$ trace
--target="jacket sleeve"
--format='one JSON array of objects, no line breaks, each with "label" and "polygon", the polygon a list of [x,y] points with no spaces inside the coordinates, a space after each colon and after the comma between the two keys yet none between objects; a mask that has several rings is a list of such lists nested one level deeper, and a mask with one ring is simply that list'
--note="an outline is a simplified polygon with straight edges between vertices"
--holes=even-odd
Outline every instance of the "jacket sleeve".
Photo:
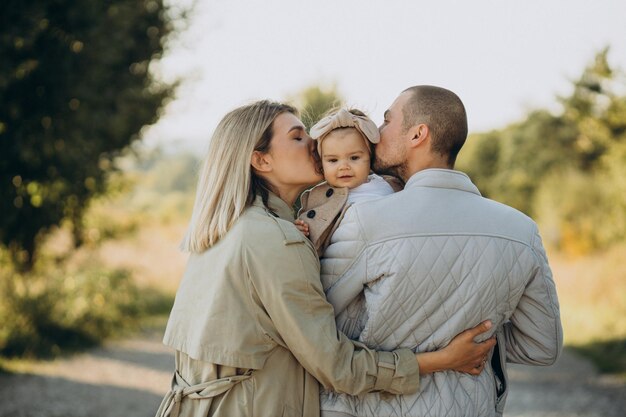
[{"label": "jacket sleeve", "polygon": [[247,259],[251,282],[277,333],[276,342],[290,350],[304,368],[326,387],[336,391],[355,395],[372,391],[385,391],[395,394],[407,394],[416,392],[419,387],[419,369],[415,356],[410,350],[402,349],[391,352],[376,352],[357,342],[352,341],[336,330],[333,308],[326,300],[319,278],[319,262],[312,246],[297,230],[292,224],[283,227],[284,236],[263,236],[263,243],[248,250]]},{"label": "jacket sleeve", "polygon": [[347,210],[341,223],[334,233],[332,241],[321,259],[321,278],[327,298],[334,308],[336,316],[345,310],[348,306],[364,289],[364,285],[378,278],[380,274],[368,268],[368,261],[365,238],[359,220],[357,211],[354,206]]},{"label": "jacket sleeve", "polygon": [[508,362],[533,365],[551,365],[556,361],[562,349],[563,337],[559,308],[555,285],[544,248],[536,226],[532,246],[537,264],[520,300],[509,321],[504,326],[505,342]]}]

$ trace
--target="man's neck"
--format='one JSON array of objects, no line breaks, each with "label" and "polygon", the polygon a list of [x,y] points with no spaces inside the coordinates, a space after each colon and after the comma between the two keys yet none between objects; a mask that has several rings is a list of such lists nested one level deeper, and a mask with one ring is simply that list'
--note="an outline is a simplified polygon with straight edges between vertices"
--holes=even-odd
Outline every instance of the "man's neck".
[{"label": "man's neck", "polygon": [[[449,165],[444,161],[440,158],[427,158],[427,159],[408,161],[407,168],[405,174],[406,178],[402,178],[406,182],[412,176],[416,173],[422,171],[426,169],[453,169],[454,167]],[[413,164],[410,163],[413,162]]]}]

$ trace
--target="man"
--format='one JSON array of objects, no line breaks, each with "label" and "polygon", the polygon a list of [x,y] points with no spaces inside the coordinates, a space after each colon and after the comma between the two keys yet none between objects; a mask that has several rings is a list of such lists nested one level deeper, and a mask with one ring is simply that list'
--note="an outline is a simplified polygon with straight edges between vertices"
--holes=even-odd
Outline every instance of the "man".
[{"label": "man", "polygon": [[327,297],[335,308],[339,329],[373,348],[387,350],[408,347],[420,352],[434,351],[443,347],[458,333],[487,319],[492,321],[497,343],[484,371],[477,376],[453,371],[443,371],[421,377],[419,393],[399,397],[377,392],[358,397],[326,392],[322,395],[322,416],[493,416],[502,414],[507,393],[506,362],[548,366],[556,361],[562,347],[562,331],[555,287],[536,224],[528,217],[514,209],[483,197],[465,174],[453,170],[456,158],[467,137],[467,114],[461,101],[452,91],[432,86],[418,86],[404,90],[385,113],[380,142],[376,148],[375,170],[394,174],[406,182],[405,190],[378,200],[352,206],[347,212],[322,260],[322,281],[334,283],[327,289]]}]

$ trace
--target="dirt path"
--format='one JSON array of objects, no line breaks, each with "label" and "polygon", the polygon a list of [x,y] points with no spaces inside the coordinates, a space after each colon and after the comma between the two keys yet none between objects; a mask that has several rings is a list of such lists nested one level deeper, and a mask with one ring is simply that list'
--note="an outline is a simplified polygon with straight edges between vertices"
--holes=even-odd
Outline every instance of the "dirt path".
[{"label": "dirt path", "polygon": [[[156,334],[139,339],[112,342],[105,346],[71,358],[38,365],[29,372],[9,375],[0,375],[0,417],[152,417],[169,385],[173,364],[172,353],[160,344],[160,336]],[[626,415],[626,384],[610,377],[599,377],[589,363],[566,350],[558,364],[548,368],[537,368],[514,366],[510,367],[511,391],[505,412],[506,417],[622,417]]]},{"label": "dirt path", "polygon": [[0,375],[0,417],[153,417],[164,394],[168,390],[173,368],[173,354],[160,343],[160,337],[154,335],[138,339],[112,342],[104,346],[70,358],[42,364],[24,374]]},{"label": "dirt path", "polygon": [[512,365],[508,368],[511,381],[509,398],[505,411],[505,417],[626,417],[626,382],[615,377],[598,375],[593,366],[585,359],[565,349],[559,360],[555,365],[548,367],[532,367],[516,365]]}]

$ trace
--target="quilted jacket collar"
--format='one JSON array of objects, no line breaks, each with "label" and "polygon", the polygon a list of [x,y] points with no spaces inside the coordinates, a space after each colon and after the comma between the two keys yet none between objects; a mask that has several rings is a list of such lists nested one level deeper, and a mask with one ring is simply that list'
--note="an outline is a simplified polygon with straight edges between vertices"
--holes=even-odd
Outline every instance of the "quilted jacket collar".
[{"label": "quilted jacket collar", "polygon": [[418,187],[425,187],[440,188],[455,189],[472,193],[477,195],[481,195],[477,187],[473,184],[468,176],[464,173],[459,171],[446,169],[438,169],[432,168],[419,171],[410,177],[405,186],[405,190],[408,189]]}]

